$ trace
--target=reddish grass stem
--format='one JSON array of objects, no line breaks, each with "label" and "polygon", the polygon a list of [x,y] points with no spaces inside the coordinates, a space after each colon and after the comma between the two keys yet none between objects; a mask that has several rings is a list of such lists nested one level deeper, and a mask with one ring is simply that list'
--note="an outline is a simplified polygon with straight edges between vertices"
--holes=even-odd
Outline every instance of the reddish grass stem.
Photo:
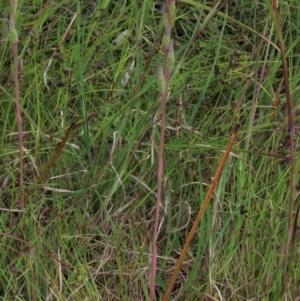
[{"label": "reddish grass stem", "polygon": [[286,97],[288,120],[288,129],[290,140],[291,163],[290,184],[290,193],[289,208],[288,229],[286,241],[284,251],[284,255],[285,255],[283,268],[282,285],[282,293],[284,293],[286,287],[289,256],[290,249],[293,232],[293,214],[295,194],[295,158],[294,127],[292,105],[292,101],[291,96],[287,61],[285,51],[284,41],[282,33],[279,14],[278,7],[278,0],[273,0],[272,2],[275,15],[275,21],[276,25],[281,53],[283,72]]},{"label": "reddish grass stem", "polygon": [[18,58],[18,37],[17,32],[15,28],[15,14],[17,6],[17,0],[10,0],[10,16],[9,21],[10,35],[12,46],[13,57],[14,63],[14,88],[15,92],[16,112],[18,132],[19,152],[20,165],[19,182],[19,191],[20,189],[19,198],[19,208],[22,210],[24,207],[23,177],[24,166],[23,161],[23,149],[22,126],[22,117],[20,103],[19,81]]},{"label": "reddish grass stem", "polygon": [[173,43],[171,40],[171,30],[175,14],[175,0],[165,2],[162,9],[163,15],[163,23],[165,27],[165,31],[162,40],[162,51],[164,56],[163,61],[163,66],[159,65],[158,70],[158,87],[161,97],[161,123],[160,138],[158,160],[157,187],[157,195],[154,226],[152,245],[152,260],[151,265],[150,288],[150,301],[153,301],[155,297],[155,285],[157,265],[157,240],[158,232],[159,212],[161,203],[162,189],[162,185],[164,169],[163,153],[164,147],[165,131],[166,109],[166,105],[169,94],[169,83],[171,71],[174,63],[174,48]]},{"label": "reddish grass stem", "polygon": [[281,55],[284,81],[286,98],[288,121],[288,130],[290,141],[290,160],[291,164],[290,181],[290,191],[289,208],[288,227],[286,240],[283,253],[284,253],[284,258],[282,280],[281,290],[282,296],[286,289],[288,268],[290,253],[292,249],[292,239],[294,226],[293,223],[293,214],[295,195],[295,154],[294,131],[295,131],[293,119],[293,108],[290,87],[288,72],[288,68],[284,42],[281,26],[280,18],[278,8],[278,0],[272,0],[272,8],[270,8],[272,14],[275,22]]}]

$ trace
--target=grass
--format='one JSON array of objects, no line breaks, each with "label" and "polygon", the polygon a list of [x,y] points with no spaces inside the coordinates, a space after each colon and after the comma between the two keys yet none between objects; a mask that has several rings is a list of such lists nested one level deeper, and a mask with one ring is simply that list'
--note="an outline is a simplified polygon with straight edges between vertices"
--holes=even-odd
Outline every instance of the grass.
[{"label": "grass", "polygon": [[[0,51],[0,184],[1,230],[0,295],[3,300],[149,300],[151,249],[157,186],[157,173],[160,130],[160,97],[157,85],[157,64],[163,60],[159,49],[164,29],[161,23],[161,4],[148,1],[110,1],[104,9],[99,2],[64,1],[19,1],[15,22],[19,36],[20,90],[23,121],[24,171],[24,193],[33,192],[26,200],[22,219],[16,211],[19,201],[19,164],[17,126],[15,110],[11,42],[7,39],[9,6],[5,1],[1,5],[2,37]],[[290,176],[289,147],[284,87],[276,94],[282,80],[281,57],[275,46],[278,42],[266,2],[248,1],[231,1],[210,18],[212,1],[197,2],[184,0],[177,5],[176,17],[171,34],[175,50],[175,64],[170,77],[170,94],[166,107],[166,122],[162,203],[158,230],[156,292],[158,300],[162,297],[191,227],[234,128],[238,123],[242,127],[209,207],[193,240],[172,291],[172,300],[295,300],[299,295],[299,239],[290,265],[285,293],[281,297],[282,251],[286,241]],[[289,67],[295,125],[299,123],[299,3],[295,0],[280,3],[280,16]],[[70,125],[79,123],[50,170],[39,184],[36,180],[66,134]],[[204,31],[195,39],[204,23]],[[297,156],[295,170],[300,168]],[[300,149],[296,137],[296,152]]]}]

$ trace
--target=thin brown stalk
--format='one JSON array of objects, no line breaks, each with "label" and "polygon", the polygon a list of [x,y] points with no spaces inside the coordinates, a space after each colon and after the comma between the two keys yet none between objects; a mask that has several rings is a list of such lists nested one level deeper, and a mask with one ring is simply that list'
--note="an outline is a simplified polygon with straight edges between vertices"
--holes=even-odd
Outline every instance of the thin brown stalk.
[{"label": "thin brown stalk", "polygon": [[12,45],[12,49],[14,64],[14,89],[15,93],[16,111],[17,122],[18,132],[19,154],[20,165],[19,180],[19,209],[23,210],[24,206],[23,180],[24,163],[23,165],[23,149],[22,126],[22,117],[20,103],[19,81],[18,58],[18,36],[17,32],[15,28],[15,15],[17,7],[17,0],[10,0],[10,17],[9,19],[10,37]]},{"label": "thin brown stalk", "polygon": [[162,50],[164,57],[163,66],[159,65],[158,70],[158,86],[161,97],[161,125],[159,149],[158,160],[157,187],[157,195],[154,226],[152,245],[152,260],[151,265],[150,288],[150,301],[153,301],[155,297],[155,284],[157,265],[157,239],[158,233],[159,213],[161,201],[162,189],[162,183],[164,170],[163,151],[164,147],[165,131],[166,109],[166,105],[169,94],[169,81],[174,62],[174,50],[173,41],[171,41],[171,30],[175,14],[175,0],[170,1],[166,1],[163,7],[163,23],[165,27],[165,32],[162,41]]},{"label": "thin brown stalk", "polygon": [[277,31],[281,53],[283,72],[286,97],[288,120],[288,129],[290,140],[291,163],[290,184],[290,189],[289,212],[288,225],[287,236],[284,251],[284,255],[285,255],[283,267],[282,286],[282,292],[284,294],[287,282],[287,277],[289,258],[289,253],[291,248],[291,244],[293,232],[293,213],[295,194],[295,158],[294,131],[295,131],[293,119],[292,103],[289,80],[287,60],[286,56],[285,51],[284,41],[282,33],[280,20],[278,8],[278,0],[272,0],[272,4],[275,17],[275,23]]},{"label": "thin brown stalk", "polygon": [[192,227],[187,238],[179,259],[176,265],[172,275],[170,279],[166,290],[163,296],[162,301],[167,301],[173,287],[175,281],[180,270],[180,268],[184,260],[190,244],[193,237],[197,229],[198,225],[210,202],[213,193],[221,175],[223,169],[228,157],[233,145],[238,133],[238,129],[236,129],[233,134],[232,134],[228,145],[224,155],[219,165],[215,175],[207,193],[204,201],[201,207]]},{"label": "thin brown stalk", "polygon": [[162,95],[161,103],[162,109],[161,116],[161,130],[160,134],[159,155],[158,162],[157,185],[157,198],[155,216],[154,229],[153,233],[152,250],[151,274],[150,287],[150,301],[154,301],[155,289],[155,283],[157,264],[157,242],[158,230],[159,214],[159,210],[161,202],[162,184],[163,174],[164,170],[163,151],[164,146],[165,128],[165,124],[166,104],[168,96],[168,89],[167,92]]}]

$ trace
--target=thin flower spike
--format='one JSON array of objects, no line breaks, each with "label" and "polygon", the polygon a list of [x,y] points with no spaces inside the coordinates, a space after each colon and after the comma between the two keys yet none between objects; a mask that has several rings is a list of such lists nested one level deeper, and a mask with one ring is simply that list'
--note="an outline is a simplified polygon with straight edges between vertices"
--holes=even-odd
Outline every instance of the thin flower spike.
[{"label": "thin flower spike", "polygon": [[11,0],[10,3],[10,4],[12,8],[11,15],[13,15],[15,17],[17,12],[18,0]]},{"label": "thin flower spike", "polygon": [[163,19],[163,24],[165,28],[169,25],[168,19],[168,15],[167,8],[166,4],[164,3],[162,7],[162,12],[163,16],[162,19],[163,17],[162,21]]},{"label": "thin flower spike", "polygon": [[161,94],[164,94],[166,91],[166,83],[164,75],[163,68],[161,64],[159,64],[158,67],[158,89]]},{"label": "thin flower spike", "polygon": [[174,54],[174,45],[173,40],[171,40],[168,50],[166,63],[168,72],[170,73],[173,67],[175,59]]},{"label": "thin flower spike", "polygon": [[13,43],[18,42],[18,34],[15,28],[13,17],[14,16],[10,16],[9,20],[10,36],[11,43]]},{"label": "thin flower spike", "polygon": [[162,49],[163,51],[168,49],[170,44],[170,36],[171,30],[169,26],[168,26],[165,28],[165,32],[162,39]]},{"label": "thin flower spike", "polygon": [[18,34],[15,28],[14,28],[10,30],[10,37],[11,43],[15,43],[18,42]]},{"label": "thin flower spike", "polygon": [[174,21],[176,10],[175,0],[171,0],[169,6],[169,17]]}]

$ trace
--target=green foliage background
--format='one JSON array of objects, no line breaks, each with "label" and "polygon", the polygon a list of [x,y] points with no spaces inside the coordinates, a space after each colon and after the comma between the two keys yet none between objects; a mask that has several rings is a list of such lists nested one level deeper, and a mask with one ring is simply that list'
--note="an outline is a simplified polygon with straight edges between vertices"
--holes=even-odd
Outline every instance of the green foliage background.
[{"label": "green foliage background", "polygon": [[[34,187],[34,193],[27,201],[21,222],[11,209],[16,209],[18,202],[18,151],[11,47],[8,34],[9,1],[1,3],[0,86],[0,182],[1,232],[22,238],[27,244],[4,235],[0,236],[0,295],[3,300],[148,300],[150,258],[157,176],[157,157],[160,127],[160,101],[157,85],[157,64],[162,58],[159,50],[163,31],[160,2],[144,1],[55,1],[19,1],[16,22],[19,37],[20,87],[23,122],[25,162],[25,193]],[[203,220],[173,290],[174,300],[246,300],[279,300],[281,276],[281,252],[285,242],[289,193],[289,147],[284,87],[280,90],[278,106],[276,95],[282,76],[280,52],[276,49],[277,36],[265,2],[251,1],[225,1],[199,37],[194,39],[209,14],[213,1],[200,2],[185,0],[177,3],[177,11],[172,36],[175,46],[175,62],[170,84],[170,95],[167,106],[164,189],[158,249],[157,301],[164,290],[196,214],[201,204],[234,126],[241,125],[239,138],[228,161],[208,212]],[[296,152],[300,149],[297,137],[299,117],[299,50],[300,6],[296,1],[279,1],[282,26],[288,59],[296,129]],[[49,160],[71,124],[86,118],[87,122],[78,128],[66,145],[62,154],[40,186],[34,183],[38,175]],[[299,294],[300,267],[295,255],[290,268],[286,300],[294,300]],[[296,170],[300,167],[297,157]]]}]

